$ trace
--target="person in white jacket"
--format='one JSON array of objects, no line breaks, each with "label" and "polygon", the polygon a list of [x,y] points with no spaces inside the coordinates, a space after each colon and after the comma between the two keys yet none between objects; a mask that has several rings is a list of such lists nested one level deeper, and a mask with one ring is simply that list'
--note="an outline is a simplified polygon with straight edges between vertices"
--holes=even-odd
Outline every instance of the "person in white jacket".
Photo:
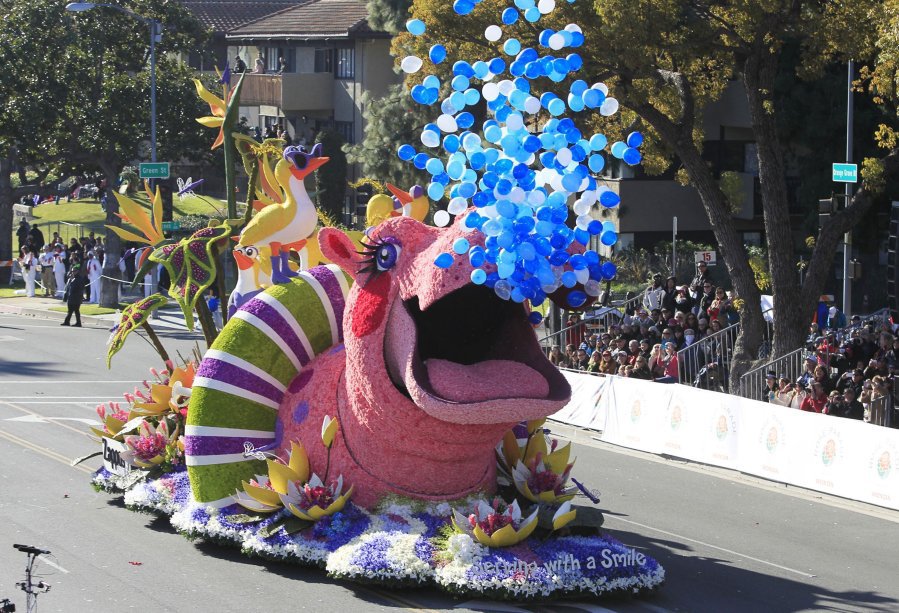
[{"label": "person in white jacket", "polygon": [[88,255],[87,267],[86,267],[88,279],[90,286],[90,298],[89,303],[99,303],[100,297],[100,281],[102,274],[102,267],[94,252],[90,251]]},{"label": "person in white jacket", "polygon": [[35,297],[35,277],[37,260],[32,253],[30,247],[26,245],[21,248],[21,256],[18,261],[19,267],[22,272],[23,280],[25,281],[26,297]]},{"label": "person in white jacket", "polygon": [[55,277],[57,293],[61,293],[64,291],[66,283],[66,265],[65,267],[66,252],[60,243],[57,243],[54,247],[54,256],[52,268]]}]

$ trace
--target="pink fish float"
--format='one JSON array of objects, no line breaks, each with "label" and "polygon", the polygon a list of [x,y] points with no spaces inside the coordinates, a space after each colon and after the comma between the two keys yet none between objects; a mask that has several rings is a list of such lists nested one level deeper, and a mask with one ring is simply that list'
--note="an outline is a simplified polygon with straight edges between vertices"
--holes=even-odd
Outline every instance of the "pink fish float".
[{"label": "pink fish float", "polygon": [[[390,218],[371,233],[368,247],[361,254],[347,236],[334,228],[320,231],[320,249],[333,264],[313,268],[254,297],[240,308],[201,362],[194,383],[184,444],[194,500],[213,506],[228,506],[243,483],[267,472],[260,451],[287,457],[294,441],[303,444],[311,466],[337,474],[354,487],[353,502],[370,509],[388,493],[425,500],[450,500],[481,491],[490,493],[496,485],[496,445],[517,422],[540,419],[557,411],[569,401],[571,390],[563,375],[546,359],[538,343],[525,306],[498,298],[491,289],[471,283],[468,255],[456,255],[451,267],[434,266],[436,256],[453,252],[451,246],[461,235],[476,244],[484,235],[467,232],[461,215],[452,227],[434,228],[407,217]],[[340,427],[330,448],[321,444],[323,420],[336,417]]]}]

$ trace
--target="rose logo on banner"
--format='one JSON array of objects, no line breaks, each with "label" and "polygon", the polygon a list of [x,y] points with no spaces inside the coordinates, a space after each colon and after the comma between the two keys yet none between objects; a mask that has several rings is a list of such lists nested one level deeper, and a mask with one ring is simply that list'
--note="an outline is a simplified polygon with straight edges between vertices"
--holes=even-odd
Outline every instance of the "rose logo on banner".
[{"label": "rose logo on banner", "polygon": [[765,439],[765,443],[766,447],[769,452],[774,452],[778,445],[779,441],[779,431],[777,426],[772,426],[768,431],[768,433]]},{"label": "rose logo on banner", "polygon": [[815,447],[815,454],[824,466],[830,468],[843,458],[843,450],[842,439],[839,431],[831,427],[829,427],[822,430],[817,440]]},{"label": "rose logo on banner", "polygon": [[640,421],[642,414],[642,409],[641,404],[639,400],[635,400],[632,406],[630,414],[631,420],[633,423],[637,423]]},{"label": "rose logo on banner", "polygon": [[716,435],[719,440],[724,440],[728,436],[729,430],[727,419],[725,415],[721,414],[718,418],[716,426]]},{"label": "rose logo on banner", "polygon": [[836,441],[833,439],[828,439],[824,446],[821,456],[822,463],[828,467],[833,461],[836,455],[837,449]]},{"label": "rose logo on banner", "polygon": [[892,468],[892,460],[889,451],[884,451],[880,456],[877,463],[877,472],[880,478],[885,479],[889,476]]},{"label": "rose logo on banner", "polygon": [[677,430],[682,425],[683,417],[683,411],[681,405],[676,405],[671,409],[670,422],[670,426],[672,430]]}]

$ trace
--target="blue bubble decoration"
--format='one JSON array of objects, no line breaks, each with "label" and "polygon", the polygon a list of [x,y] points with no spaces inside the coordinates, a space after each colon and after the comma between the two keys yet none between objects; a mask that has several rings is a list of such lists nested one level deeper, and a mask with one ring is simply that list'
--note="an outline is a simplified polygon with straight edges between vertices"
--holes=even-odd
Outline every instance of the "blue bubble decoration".
[{"label": "blue bubble decoration", "polygon": [[468,15],[473,11],[475,4],[469,0],[456,0],[453,5],[453,9],[457,14],[462,15]]},{"label": "blue bubble decoration", "polygon": [[533,325],[538,325],[542,322],[543,318],[540,312],[536,311],[532,311],[528,317],[529,322]]},{"label": "blue bubble decoration", "polygon": [[413,159],[416,154],[415,148],[408,144],[402,144],[398,149],[397,154],[400,159],[404,161],[409,161]]},{"label": "blue bubble decoration", "polygon": [[628,146],[634,148],[638,148],[642,145],[644,141],[644,136],[639,132],[635,131],[630,133],[627,137],[626,142]]},{"label": "blue bubble decoration", "polygon": [[470,277],[471,281],[476,285],[482,285],[486,282],[487,278],[487,274],[482,268],[476,268],[471,272]]},{"label": "blue bubble decoration", "polygon": [[435,260],[435,265],[440,268],[444,269],[448,268],[453,265],[454,260],[453,256],[447,253],[441,253]]},{"label": "blue bubble decoration", "polygon": [[605,261],[601,266],[601,270],[603,277],[607,280],[613,279],[617,273],[617,268],[615,264],[610,261]]},{"label": "blue bubble decoration", "polygon": [[642,158],[640,151],[636,148],[628,147],[624,152],[622,156],[622,160],[629,165],[633,166],[639,164]]},{"label": "blue bubble decoration", "polygon": [[429,58],[434,65],[442,63],[446,59],[447,55],[447,51],[444,45],[436,44],[430,48],[429,53]]},{"label": "blue bubble decoration", "polygon": [[572,308],[578,308],[582,306],[586,303],[587,297],[583,291],[575,290],[568,293],[567,297],[567,301]]},{"label": "blue bubble decoration", "polygon": [[603,245],[610,246],[614,245],[617,241],[617,234],[613,231],[604,231],[600,236],[600,241]]},{"label": "blue bubble decoration", "polygon": [[461,255],[465,254],[469,251],[470,245],[468,240],[464,238],[458,238],[453,244],[452,248],[455,253]]},{"label": "blue bubble decoration", "polygon": [[425,33],[426,27],[425,23],[419,19],[412,19],[406,22],[406,29],[414,36],[419,36]]}]

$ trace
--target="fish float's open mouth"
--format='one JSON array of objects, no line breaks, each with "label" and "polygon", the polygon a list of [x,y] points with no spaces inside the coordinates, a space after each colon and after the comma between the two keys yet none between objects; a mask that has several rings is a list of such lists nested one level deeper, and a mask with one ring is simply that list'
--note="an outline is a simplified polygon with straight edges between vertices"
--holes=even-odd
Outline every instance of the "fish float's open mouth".
[{"label": "fish float's open mouth", "polygon": [[390,314],[385,337],[385,358],[392,381],[430,416],[453,423],[502,423],[542,417],[555,412],[568,402],[571,391],[566,379],[543,355],[523,305],[500,299],[487,287],[468,284],[446,295],[422,311],[417,297],[394,301]]}]

